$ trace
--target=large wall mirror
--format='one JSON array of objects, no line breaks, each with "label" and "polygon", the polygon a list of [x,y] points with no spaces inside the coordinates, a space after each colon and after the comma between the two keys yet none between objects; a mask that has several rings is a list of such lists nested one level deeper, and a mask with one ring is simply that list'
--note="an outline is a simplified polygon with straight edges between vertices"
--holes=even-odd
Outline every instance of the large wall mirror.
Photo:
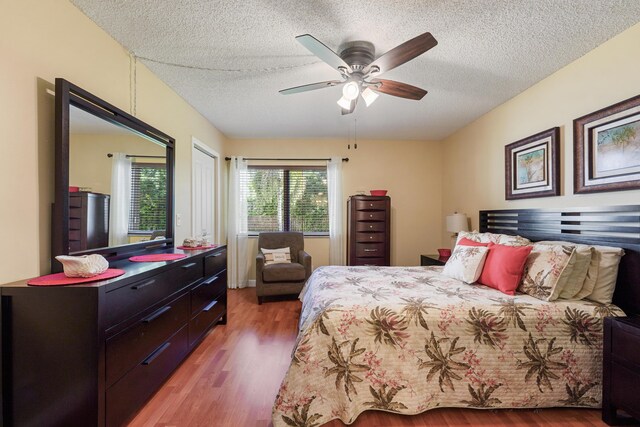
[{"label": "large wall mirror", "polygon": [[174,160],[173,155],[174,139],[119,109],[63,79],[56,79],[56,190],[52,228],[52,271],[61,271],[61,266],[53,257],[62,254],[79,255],[89,253],[100,253],[109,258],[114,258],[152,246],[173,245],[173,180]]}]

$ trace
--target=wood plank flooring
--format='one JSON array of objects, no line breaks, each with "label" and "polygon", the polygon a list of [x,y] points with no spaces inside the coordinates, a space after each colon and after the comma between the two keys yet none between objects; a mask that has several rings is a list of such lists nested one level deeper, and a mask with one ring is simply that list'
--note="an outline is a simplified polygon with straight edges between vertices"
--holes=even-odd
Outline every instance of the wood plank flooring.
[{"label": "wood plank flooring", "polygon": [[[276,301],[257,305],[254,288],[228,291],[229,312],[227,325],[218,325],[212,331],[131,422],[130,426],[180,427],[193,426],[235,427],[244,426],[266,427],[271,425],[271,409],[281,382],[288,367],[291,351],[295,342],[297,325],[301,305],[299,301]],[[498,410],[436,409],[412,417],[373,411],[363,413],[352,425],[360,427],[428,426],[607,426],[600,420],[600,410],[577,409]],[[345,426],[341,421],[333,421],[324,425],[331,427]]]}]

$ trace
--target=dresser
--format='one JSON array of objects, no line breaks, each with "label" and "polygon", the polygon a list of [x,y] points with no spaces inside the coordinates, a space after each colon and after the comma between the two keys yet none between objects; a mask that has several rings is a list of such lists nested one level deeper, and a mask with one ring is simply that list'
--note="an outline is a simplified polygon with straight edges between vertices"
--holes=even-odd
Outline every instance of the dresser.
[{"label": "dresser", "polygon": [[104,194],[88,192],[71,192],[69,195],[69,252],[74,252],[97,248],[101,248],[109,246],[109,222],[110,196]]},{"label": "dresser", "polygon": [[365,196],[357,195],[348,197],[348,217],[347,250],[348,265],[367,265],[390,266],[390,198],[386,196]]},{"label": "dresser", "polygon": [[215,249],[185,252],[186,258],[169,262],[134,263],[124,259],[110,263],[110,267],[126,270],[124,275],[114,279],[74,286],[32,287],[22,281],[0,286],[2,333],[2,388],[2,426],[123,426],[138,411],[214,325],[226,323],[227,302],[226,246]]},{"label": "dresser", "polygon": [[605,422],[610,425],[629,424],[629,419],[625,420],[618,415],[618,410],[623,410],[640,422],[640,317],[605,317],[604,322],[603,368],[603,388],[602,417]]}]

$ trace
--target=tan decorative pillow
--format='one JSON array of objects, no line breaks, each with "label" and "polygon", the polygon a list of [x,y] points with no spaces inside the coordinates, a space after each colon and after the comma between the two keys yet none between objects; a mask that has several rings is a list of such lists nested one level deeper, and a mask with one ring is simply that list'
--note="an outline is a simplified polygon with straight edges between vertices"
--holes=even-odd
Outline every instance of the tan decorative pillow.
[{"label": "tan decorative pillow", "polygon": [[523,246],[531,244],[530,240],[520,236],[512,235],[489,233],[480,233],[476,231],[468,232],[463,231],[458,234],[456,245],[463,237],[473,241],[481,243],[492,243],[510,246]]},{"label": "tan decorative pillow", "polygon": [[594,248],[599,254],[598,276],[593,291],[585,298],[603,304],[611,304],[616,284],[619,264],[621,259],[624,254],[624,250],[620,248],[603,246],[594,246]]},{"label": "tan decorative pillow", "polygon": [[[541,241],[536,244],[573,246],[576,248],[575,253],[575,262],[572,270],[565,285],[558,296],[559,299],[582,299],[578,295],[580,294],[585,285],[585,281],[588,280],[587,286],[592,290],[597,276],[597,262],[592,263],[595,251],[593,247],[586,245],[562,241]],[[589,294],[587,292],[583,297]]]},{"label": "tan decorative pillow", "polygon": [[269,249],[261,248],[261,252],[264,254],[265,260],[265,265],[275,264],[280,263],[291,263],[290,247],[285,247],[287,248]]},{"label": "tan decorative pillow", "polygon": [[575,260],[575,246],[570,246],[554,245],[534,244],[531,252],[526,261],[522,280],[517,290],[542,300],[553,301],[557,299],[568,280],[571,274]]},{"label": "tan decorative pillow", "polygon": [[482,271],[485,259],[489,249],[482,246],[469,246],[457,245],[452,254],[445,265],[442,274],[452,278],[460,280],[466,283],[472,283],[478,280]]}]

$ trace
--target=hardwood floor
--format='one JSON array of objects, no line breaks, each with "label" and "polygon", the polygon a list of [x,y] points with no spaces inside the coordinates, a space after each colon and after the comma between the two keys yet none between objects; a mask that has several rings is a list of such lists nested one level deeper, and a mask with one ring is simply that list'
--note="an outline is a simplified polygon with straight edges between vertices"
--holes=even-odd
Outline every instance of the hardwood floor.
[{"label": "hardwood floor", "polygon": [[[254,288],[228,291],[228,325],[218,325],[213,330],[131,422],[130,426],[161,427],[206,426],[227,427],[271,425],[271,409],[281,382],[288,367],[295,338],[301,303],[297,301],[276,301],[257,305]],[[435,409],[412,417],[373,411],[363,413],[352,425],[357,427],[428,426],[607,426],[600,419],[600,410],[582,409],[498,410]],[[324,426],[336,427],[345,425],[339,421],[332,421]]]}]

